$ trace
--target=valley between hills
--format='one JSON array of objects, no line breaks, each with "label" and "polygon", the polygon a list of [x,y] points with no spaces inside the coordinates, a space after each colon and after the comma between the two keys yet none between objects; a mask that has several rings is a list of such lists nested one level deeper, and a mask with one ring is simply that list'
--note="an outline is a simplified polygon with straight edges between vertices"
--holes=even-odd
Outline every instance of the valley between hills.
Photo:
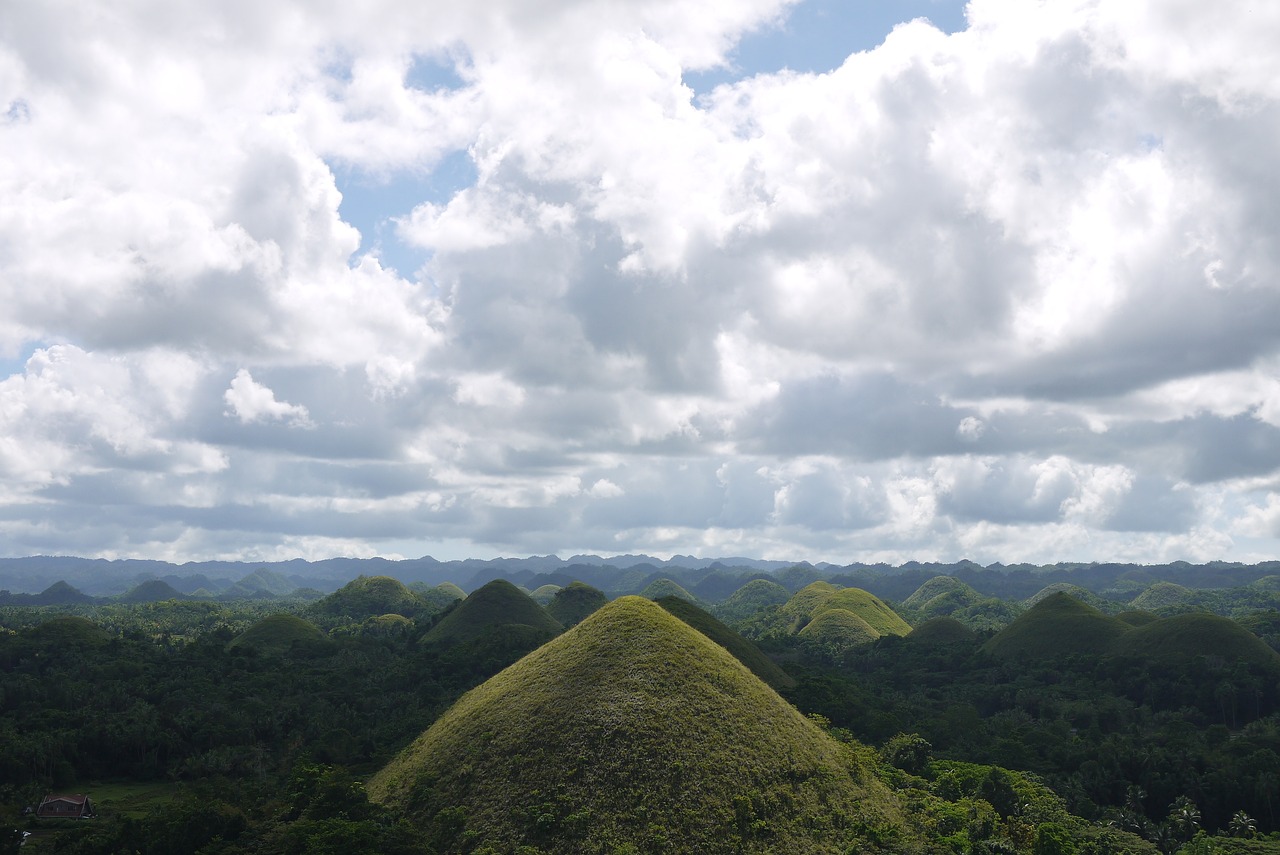
[{"label": "valley between hills", "polygon": [[[468,565],[465,573],[374,573],[332,584],[263,566],[240,575],[153,574],[115,593],[91,595],[65,579],[31,593],[0,592],[0,851],[83,853],[807,853],[1096,853],[1280,853],[1280,566],[1080,565],[1044,568],[962,565],[872,567],[554,563],[537,566]],[[91,798],[93,819],[40,817],[45,798],[69,793]]]}]

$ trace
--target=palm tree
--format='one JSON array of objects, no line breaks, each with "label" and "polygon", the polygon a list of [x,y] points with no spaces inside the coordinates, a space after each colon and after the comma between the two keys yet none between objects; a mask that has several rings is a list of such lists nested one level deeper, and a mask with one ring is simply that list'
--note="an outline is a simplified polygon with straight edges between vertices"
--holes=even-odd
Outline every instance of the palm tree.
[{"label": "palm tree", "polygon": [[1201,815],[1195,803],[1188,796],[1180,796],[1171,804],[1168,818],[1171,823],[1179,832],[1183,840],[1189,840],[1200,826],[1201,820]]},{"label": "palm tree", "polygon": [[1183,840],[1189,840],[1196,834],[1196,830],[1201,822],[1201,816],[1195,803],[1186,796],[1179,796],[1169,807],[1169,820],[1179,832]]},{"label": "palm tree", "polygon": [[1233,815],[1229,823],[1229,831],[1232,837],[1252,838],[1257,833],[1256,821],[1244,811],[1240,810]]}]

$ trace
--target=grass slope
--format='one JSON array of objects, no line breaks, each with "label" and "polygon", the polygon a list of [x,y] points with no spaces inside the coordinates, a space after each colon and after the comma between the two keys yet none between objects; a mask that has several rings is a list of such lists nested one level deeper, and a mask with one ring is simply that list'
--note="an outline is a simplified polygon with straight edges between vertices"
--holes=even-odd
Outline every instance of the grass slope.
[{"label": "grass slope", "polygon": [[757,646],[706,611],[678,597],[663,597],[655,602],[664,609],[724,648],[758,677],[775,689],[795,687],[796,681],[763,653]]},{"label": "grass slope", "polygon": [[798,632],[798,636],[830,655],[838,656],[852,647],[870,643],[880,637],[879,633],[856,613],[841,609],[831,609],[816,616]]},{"label": "grass slope", "polygon": [[1254,634],[1230,619],[1207,613],[1191,613],[1157,620],[1135,628],[1118,640],[1114,652],[1121,655],[1172,664],[1194,660],[1203,656],[1215,656],[1224,659],[1229,666],[1239,662],[1280,667],[1280,656]]},{"label": "grass slope", "polygon": [[814,619],[831,610],[841,610],[850,612],[858,616],[880,635],[891,635],[904,636],[910,633],[912,628],[908,623],[876,596],[860,588],[844,588],[833,593],[820,604],[812,614]]},{"label": "grass slope", "polygon": [[[713,853],[906,852],[902,819],[892,795],[874,778],[866,761],[822,732],[718,645],[647,599],[623,596],[465,695],[415,742],[367,783],[372,799],[403,811],[439,852],[483,851],[596,853],[670,851]],[[885,842],[883,850],[858,835],[871,829]]]},{"label": "grass slope", "polygon": [[781,613],[792,618],[794,632],[804,625],[823,602],[839,589],[827,581],[815,581],[798,590],[780,609]]},{"label": "grass slope", "polygon": [[982,594],[963,581],[954,577],[942,575],[934,577],[926,581],[901,603],[905,607],[919,610],[927,614],[936,615],[940,606],[945,603],[950,605],[952,609],[975,604],[984,599]]},{"label": "grass slope", "polygon": [[275,614],[267,617],[255,623],[228,644],[228,650],[255,650],[261,653],[276,655],[286,653],[295,647],[322,647],[329,641],[320,629],[306,620],[290,614]]},{"label": "grass slope", "polygon": [[1046,597],[986,642],[981,650],[999,658],[1022,659],[1051,659],[1073,654],[1099,654],[1108,652],[1120,636],[1132,629],[1128,624],[1105,615],[1099,610],[1061,592]]},{"label": "grass slope", "polygon": [[598,589],[579,581],[574,581],[557,592],[547,607],[548,613],[565,627],[570,627],[579,623],[608,602],[607,596]]},{"label": "grass slope", "polygon": [[1064,582],[1058,582],[1045,587],[1021,603],[1028,608],[1032,607],[1039,602],[1056,593],[1064,593],[1081,602],[1085,603],[1103,611],[1110,607],[1115,610],[1114,606],[1102,597],[1080,586]]},{"label": "grass slope", "polygon": [[1196,596],[1195,592],[1190,589],[1172,582],[1159,581],[1153,584],[1131,601],[1130,608],[1151,611],[1155,612],[1164,609],[1190,605],[1194,603]]},{"label": "grass slope", "polygon": [[739,588],[717,607],[717,614],[723,620],[733,622],[749,619],[762,609],[772,606],[780,606],[788,601],[791,595],[783,585],[764,579],[755,579]]},{"label": "grass slope", "polygon": [[664,597],[675,596],[692,603],[698,602],[697,598],[680,584],[668,578],[662,578],[651,583],[640,592],[640,596],[655,601]]},{"label": "grass slope", "polygon": [[504,626],[526,626],[551,635],[560,633],[564,627],[525,593],[506,580],[498,579],[486,584],[472,593],[447,614],[423,637],[423,641],[429,643],[465,642],[475,639],[494,629]]},{"label": "grass slope", "polygon": [[553,584],[546,584],[537,588],[530,593],[531,598],[536,602],[544,607],[550,604],[555,595],[561,590],[561,586]]},{"label": "grass slope", "polygon": [[162,580],[148,580],[138,585],[119,597],[119,601],[123,603],[140,603],[161,602],[176,599],[189,599],[186,595],[172,587],[169,583]]},{"label": "grass slope", "polygon": [[397,614],[407,617],[412,617],[424,611],[430,611],[425,601],[416,595],[397,579],[387,576],[360,576],[335,592],[321,599],[310,607],[310,611],[317,615],[344,616],[360,619],[387,614]]}]

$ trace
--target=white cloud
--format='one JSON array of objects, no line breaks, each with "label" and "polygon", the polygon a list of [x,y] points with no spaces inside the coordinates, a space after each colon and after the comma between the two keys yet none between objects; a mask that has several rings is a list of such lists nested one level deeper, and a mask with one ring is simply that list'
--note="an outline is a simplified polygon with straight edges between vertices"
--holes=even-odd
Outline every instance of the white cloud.
[{"label": "white cloud", "polygon": [[268,387],[255,381],[247,369],[240,369],[232,380],[223,397],[228,407],[227,415],[236,417],[242,424],[264,421],[285,421],[292,427],[312,427],[307,407],[277,400],[273,391]]}]

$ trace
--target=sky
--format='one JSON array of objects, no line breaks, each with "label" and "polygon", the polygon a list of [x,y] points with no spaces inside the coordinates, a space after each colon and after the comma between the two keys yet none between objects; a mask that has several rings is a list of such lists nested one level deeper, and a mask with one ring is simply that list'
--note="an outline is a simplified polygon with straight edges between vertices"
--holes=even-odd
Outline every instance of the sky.
[{"label": "sky", "polygon": [[371,0],[367,3],[140,0],[92,3],[10,3],[0,17],[0,555],[53,554],[186,560],[649,553],[823,561],[1254,561],[1275,559],[1280,543],[1280,116],[1280,4],[1178,0],[740,0],[694,4],[669,0]]}]

